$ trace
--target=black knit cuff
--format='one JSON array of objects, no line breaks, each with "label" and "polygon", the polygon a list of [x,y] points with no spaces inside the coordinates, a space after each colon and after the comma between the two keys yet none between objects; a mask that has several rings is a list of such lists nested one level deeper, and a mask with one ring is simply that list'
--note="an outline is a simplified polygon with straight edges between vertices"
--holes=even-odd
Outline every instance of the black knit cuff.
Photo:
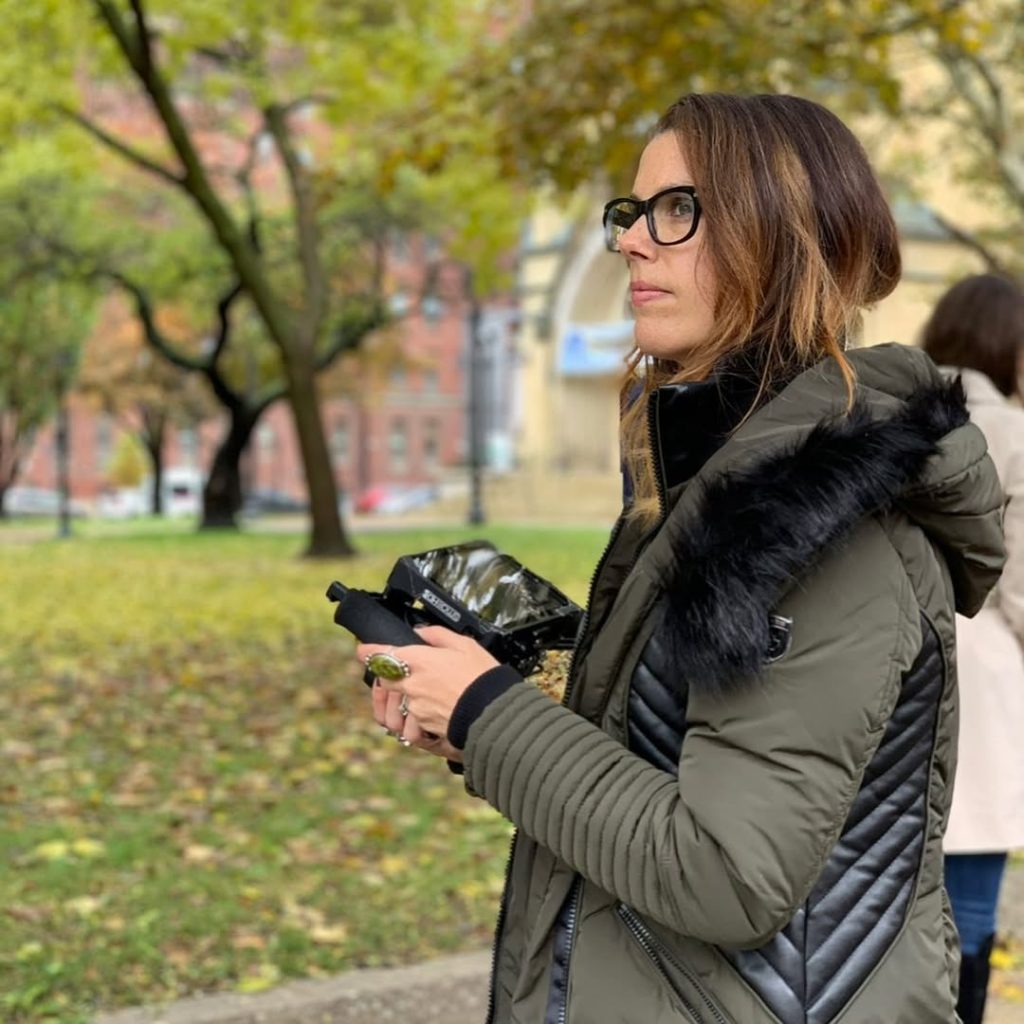
[{"label": "black knit cuff", "polygon": [[507,665],[498,665],[485,672],[470,684],[458,700],[449,722],[447,737],[452,746],[460,750],[464,749],[470,728],[492,701],[503,694],[514,685],[523,681],[523,677],[513,668]]}]

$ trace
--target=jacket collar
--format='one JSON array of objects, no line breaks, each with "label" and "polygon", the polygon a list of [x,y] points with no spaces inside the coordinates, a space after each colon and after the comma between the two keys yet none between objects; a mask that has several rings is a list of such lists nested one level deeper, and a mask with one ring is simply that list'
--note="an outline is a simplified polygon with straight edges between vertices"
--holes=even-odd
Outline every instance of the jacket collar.
[{"label": "jacket collar", "polygon": [[796,374],[795,370],[772,379],[762,388],[764,362],[758,350],[736,354],[721,363],[707,380],[663,386],[653,391],[649,399],[648,416],[649,431],[655,470],[664,489],[670,490],[690,480],[725,443],[743,420],[778,393]]},{"label": "jacket collar", "polygon": [[[841,539],[863,518],[892,505],[921,474],[945,435],[968,421],[962,384],[933,379],[901,401],[890,398],[885,414],[862,399],[844,416],[834,385],[816,367],[802,377],[813,382],[801,387],[799,399],[788,388],[740,428],[735,437],[708,460],[671,512],[655,548],[670,547],[668,605],[664,626],[683,677],[706,692],[724,693],[758,676],[771,645],[771,615],[779,600],[821,552]],[[781,426],[801,407],[808,427],[798,431]],[[749,437],[767,430],[780,440],[767,451]],[[832,413],[813,414],[825,403],[830,393]],[[711,410],[724,408],[707,397]],[[775,426],[781,402],[784,419]]]}]

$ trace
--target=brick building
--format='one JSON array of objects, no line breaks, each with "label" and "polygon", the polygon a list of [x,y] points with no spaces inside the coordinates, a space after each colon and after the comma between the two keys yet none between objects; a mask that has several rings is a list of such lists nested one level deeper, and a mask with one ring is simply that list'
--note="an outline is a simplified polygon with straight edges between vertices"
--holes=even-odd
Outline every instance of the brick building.
[{"label": "brick building", "polygon": [[[403,318],[397,344],[401,357],[392,369],[376,373],[368,383],[353,379],[346,389],[355,397],[327,398],[321,406],[337,482],[346,493],[355,495],[380,484],[438,483],[467,461],[468,338],[465,303],[428,304],[429,316],[418,314]],[[481,331],[483,352],[478,385],[482,400],[484,448],[492,465],[506,464],[517,411],[515,391],[517,374],[515,311],[510,306],[485,307]],[[94,404],[73,393],[68,400],[70,485],[72,497],[90,507],[110,483],[107,469],[126,425],[97,410]],[[268,409],[257,426],[242,468],[247,492],[274,491],[303,500],[306,490],[298,445],[287,404],[282,401]],[[188,467],[204,471],[210,464],[224,423],[217,416],[194,427],[170,428],[164,450],[165,467]],[[53,423],[39,431],[15,485],[56,488],[56,455]]]}]

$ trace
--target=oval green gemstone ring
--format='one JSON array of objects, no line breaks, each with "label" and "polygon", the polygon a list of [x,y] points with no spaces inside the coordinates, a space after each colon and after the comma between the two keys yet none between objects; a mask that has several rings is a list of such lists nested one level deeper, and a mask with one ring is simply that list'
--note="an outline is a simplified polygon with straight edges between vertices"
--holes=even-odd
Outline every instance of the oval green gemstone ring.
[{"label": "oval green gemstone ring", "polygon": [[408,664],[398,658],[394,654],[385,652],[369,655],[366,659],[365,665],[373,675],[391,681],[397,681],[407,677],[412,673]]}]

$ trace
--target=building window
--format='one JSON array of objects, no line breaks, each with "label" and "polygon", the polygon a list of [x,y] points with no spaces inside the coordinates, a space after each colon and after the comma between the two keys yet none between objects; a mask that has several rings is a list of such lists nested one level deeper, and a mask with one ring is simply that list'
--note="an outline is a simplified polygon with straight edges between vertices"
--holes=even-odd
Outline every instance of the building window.
[{"label": "building window", "polygon": [[331,449],[334,460],[339,464],[343,465],[347,463],[350,455],[350,434],[348,425],[346,421],[338,420],[334,426],[331,436]]},{"label": "building window", "polygon": [[110,416],[102,413],[96,420],[96,464],[100,467],[105,468],[111,459],[113,448],[113,422]]},{"label": "building window", "polygon": [[408,294],[401,290],[398,290],[388,298],[388,303],[390,311],[394,316],[399,317],[405,316],[409,312],[411,305],[411,300]]},{"label": "building window", "polygon": [[423,390],[428,393],[435,394],[439,391],[439,375],[436,368],[427,368],[422,371]]},{"label": "building window", "polygon": [[438,327],[445,314],[445,308],[443,300],[436,296],[432,295],[427,295],[421,300],[420,307],[423,318],[428,325],[432,327]]},{"label": "building window", "polygon": [[197,431],[191,427],[185,427],[178,430],[178,441],[181,463],[190,467],[197,465],[199,454],[199,440]]},{"label": "building window", "polygon": [[406,384],[406,372],[404,368],[399,366],[392,369],[389,374],[390,386],[395,389],[403,389]]},{"label": "building window", "polygon": [[408,466],[408,428],[405,418],[396,418],[391,421],[389,432],[389,444],[390,466],[395,473],[406,473]]},{"label": "building window", "polygon": [[423,425],[423,460],[426,469],[434,469],[440,464],[440,422],[434,418],[428,418]]},{"label": "building window", "polygon": [[257,429],[257,443],[260,451],[266,453],[270,452],[274,449],[276,442],[276,434],[274,428],[269,424],[262,424]]}]

